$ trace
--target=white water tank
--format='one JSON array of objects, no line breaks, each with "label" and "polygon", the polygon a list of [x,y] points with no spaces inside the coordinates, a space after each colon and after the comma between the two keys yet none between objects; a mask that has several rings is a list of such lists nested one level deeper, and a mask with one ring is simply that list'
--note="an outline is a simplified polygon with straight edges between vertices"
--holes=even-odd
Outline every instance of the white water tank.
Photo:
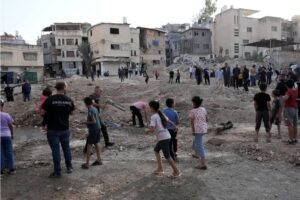
[{"label": "white water tank", "polygon": [[123,24],[127,24],[127,19],[124,15],[123,20]]}]

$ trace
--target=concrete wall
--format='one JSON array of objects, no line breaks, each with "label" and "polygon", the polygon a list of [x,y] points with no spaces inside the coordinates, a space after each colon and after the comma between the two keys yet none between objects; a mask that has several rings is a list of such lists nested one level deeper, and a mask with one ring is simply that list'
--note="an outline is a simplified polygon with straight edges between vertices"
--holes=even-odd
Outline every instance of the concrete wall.
[{"label": "concrete wall", "polygon": [[[30,45],[17,45],[11,44],[13,45],[7,44],[1,44],[1,66],[9,66],[9,67],[13,66],[17,66],[32,67],[32,66],[43,67],[44,65],[43,55],[43,51],[41,47],[40,46]],[[25,60],[24,53],[32,53],[36,55],[34,59],[33,57],[32,60]],[[12,56],[8,56],[9,53]]]},{"label": "concrete wall", "polygon": [[[130,29],[130,35],[131,39],[130,37],[131,43],[130,42],[131,58],[131,62],[136,63],[140,63],[140,44],[139,37],[140,31],[139,29],[131,28]],[[136,57],[135,55],[134,53],[136,53]]]},{"label": "concrete wall", "polygon": [[[130,33],[129,24],[109,24],[103,23],[94,26],[89,29],[88,34],[88,39],[90,43],[92,51],[93,51],[94,58],[109,57],[130,57],[130,37],[131,39]],[[115,28],[119,29],[119,34],[111,34],[110,32],[110,28]],[[111,49],[111,44],[116,44],[120,46],[119,50],[115,50]]]},{"label": "concrete wall", "polygon": [[[1,44],[1,71],[6,72],[13,72],[21,74],[25,71],[33,72],[37,72],[38,80],[39,81],[41,81],[43,77],[44,66],[43,57],[43,52],[41,47],[39,46],[27,45],[19,45]],[[36,60],[25,60],[24,55],[24,53],[34,53],[36,56]]]},{"label": "concrete wall", "polygon": [[110,76],[117,76],[118,74],[118,69],[121,67],[125,67],[127,66],[126,63],[118,62],[113,62],[105,61],[107,62],[102,62],[101,64],[101,68],[102,76],[104,72],[109,71]]},{"label": "concrete wall", "polygon": [[[244,47],[243,45],[248,42],[250,43],[258,41],[264,39],[269,39],[273,38],[281,40],[283,35],[282,28],[283,19],[275,17],[266,17],[258,19],[250,17],[243,15],[248,11],[243,9],[233,9],[231,8],[216,15],[215,19],[213,35],[214,45],[214,53],[218,56],[220,53],[220,48],[223,48],[222,56],[237,57],[245,57],[245,52],[252,55],[256,48],[252,47]],[[277,31],[272,30],[272,27],[277,27]],[[238,47],[238,51],[234,48],[236,43]],[[252,32],[247,31],[248,27],[252,29]],[[238,30],[238,36],[235,35],[235,30]],[[255,10],[250,12],[255,13]]]}]

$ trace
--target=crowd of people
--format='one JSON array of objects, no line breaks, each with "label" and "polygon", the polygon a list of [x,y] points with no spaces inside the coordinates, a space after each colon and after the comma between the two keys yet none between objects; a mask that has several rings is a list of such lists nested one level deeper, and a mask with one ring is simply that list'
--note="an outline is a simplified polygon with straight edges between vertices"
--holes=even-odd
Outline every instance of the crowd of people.
[{"label": "crowd of people", "polygon": [[[276,79],[278,82],[276,87],[272,92],[273,100],[267,92],[268,86],[272,81],[272,76],[268,75],[267,71],[271,71],[270,65],[268,69],[261,66],[256,72],[256,67],[252,66],[250,70],[245,66],[241,69],[238,65],[231,70],[227,63],[223,68],[219,68],[214,75],[219,87],[228,87],[232,86],[238,89],[242,84],[246,91],[248,86],[252,86],[259,85],[260,92],[254,95],[254,106],[256,113],[256,119],[254,141],[258,143],[261,124],[262,120],[266,131],[266,142],[271,142],[271,128],[274,123],[277,127],[278,133],[277,137],[281,139],[281,122],[283,117],[285,123],[288,128],[288,139],[287,144],[294,145],[298,143],[297,136],[298,117],[300,117],[300,82],[291,69],[286,71],[283,70],[278,73]],[[132,125],[142,128],[147,127],[146,134],[155,133],[157,140],[154,150],[157,163],[157,167],[153,174],[160,176],[164,174],[160,152],[161,150],[165,158],[172,169],[171,177],[175,178],[180,176],[182,172],[176,167],[177,155],[177,138],[179,121],[179,117],[178,113],[175,109],[175,103],[173,98],[167,98],[165,104],[167,108],[160,110],[160,102],[156,101],[150,101],[149,103],[142,101],[138,101],[132,104],[129,108],[132,114]],[[55,178],[59,178],[62,174],[61,166],[60,145],[63,151],[67,173],[72,173],[73,169],[72,160],[72,155],[70,147],[70,136],[69,117],[75,109],[74,101],[67,94],[67,86],[65,82],[57,82],[55,88],[57,93],[52,95],[52,88],[47,87],[43,91],[42,96],[38,105],[38,109],[43,119],[42,124],[43,128],[46,133],[48,142],[51,149],[54,169],[48,177]],[[86,162],[81,165],[82,169],[89,169],[90,166],[102,165],[101,155],[99,143],[102,135],[104,138],[105,146],[109,147],[115,144],[110,142],[106,124],[103,118],[103,112],[107,106],[106,103],[101,103],[102,90],[99,86],[95,86],[94,93],[83,99],[87,109],[87,116],[83,123],[88,127],[88,133],[84,150],[86,157]],[[205,151],[203,141],[203,137],[207,132],[207,125],[208,121],[206,109],[202,105],[203,99],[198,96],[194,96],[191,100],[191,110],[189,114],[191,131],[194,138],[192,145],[199,163],[196,167],[197,169],[206,170]],[[13,118],[7,113],[3,112],[4,105],[4,101],[1,99],[1,174],[6,170],[10,174],[15,172],[12,142],[13,136]],[[210,85],[210,80],[211,74],[208,69],[202,70],[196,67],[194,71],[190,70],[190,78],[195,77],[198,83],[204,78],[206,84]],[[30,100],[30,95],[29,82],[24,82],[22,89],[24,101]],[[90,165],[91,153],[92,146],[95,146],[97,159]],[[175,73],[171,69],[169,83],[172,84]],[[178,69],[175,83],[180,83],[180,73]],[[148,114],[152,114],[148,123]],[[139,120],[137,125],[136,116]]]}]

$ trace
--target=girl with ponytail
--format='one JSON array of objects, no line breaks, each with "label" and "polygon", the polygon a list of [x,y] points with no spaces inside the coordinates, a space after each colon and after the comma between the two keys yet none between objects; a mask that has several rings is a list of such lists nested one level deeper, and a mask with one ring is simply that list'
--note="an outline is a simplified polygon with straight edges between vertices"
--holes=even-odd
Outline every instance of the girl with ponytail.
[{"label": "girl with ponytail", "polygon": [[159,102],[157,101],[150,101],[149,104],[150,110],[152,114],[150,124],[150,128],[145,132],[147,133],[151,133],[155,132],[158,141],[154,149],[157,162],[157,168],[154,172],[155,175],[162,176],[164,173],[160,154],[160,150],[162,150],[165,158],[167,160],[173,171],[170,177],[176,178],[180,176],[181,175],[175,164],[174,160],[171,158],[170,153],[169,145],[171,137],[169,131],[166,129],[168,121],[169,123],[173,123],[159,110]]}]

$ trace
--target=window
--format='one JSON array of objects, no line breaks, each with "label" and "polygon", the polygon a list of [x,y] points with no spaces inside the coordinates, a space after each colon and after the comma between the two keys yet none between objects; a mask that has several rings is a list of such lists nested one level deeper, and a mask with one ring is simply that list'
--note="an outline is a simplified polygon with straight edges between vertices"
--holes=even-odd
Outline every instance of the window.
[{"label": "window", "polygon": [[24,52],[23,54],[24,60],[29,61],[36,61],[37,59],[37,53],[33,52]]},{"label": "window", "polygon": [[74,45],[74,39],[66,39],[66,45]]},{"label": "window", "polygon": [[64,45],[64,39],[62,39],[62,45]]},{"label": "window", "polygon": [[92,36],[92,30],[90,30],[90,36]]},{"label": "window", "polygon": [[134,51],[134,56],[137,56],[136,51]]},{"label": "window", "polygon": [[209,44],[204,44],[203,47],[203,49],[209,49]]},{"label": "window", "polygon": [[249,40],[244,39],[243,42],[243,44],[248,44],[249,42]]},{"label": "window", "polygon": [[131,56],[133,56],[133,50],[131,50]]},{"label": "window", "polygon": [[132,37],[131,39],[131,43],[135,42],[134,41]]},{"label": "window", "polygon": [[205,36],[205,32],[202,32],[202,36],[204,37]]},{"label": "window", "polygon": [[239,29],[234,29],[234,36],[238,37],[239,35]]},{"label": "window", "polygon": [[78,45],[78,39],[76,37],[75,41],[75,45]]},{"label": "window", "polygon": [[58,39],[58,46],[62,45],[61,44],[61,39]]},{"label": "window", "polygon": [[67,51],[66,53],[66,57],[75,57],[74,51]]},{"label": "window", "polygon": [[5,52],[1,51],[0,58],[2,60],[12,60],[12,57],[13,53],[11,52]]},{"label": "window", "polygon": [[234,43],[234,53],[239,53],[239,44],[238,43]]},{"label": "window", "polygon": [[119,29],[117,28],[110,28],[110,33],[113,34],[119,34]]},{"label": "window", "polygon": [[56,54],[57,56],[61,56],[61,49],[56,49]]},{"label": "window", "polygon": [[194,32],[194,36],[198,36],[198,32]]},{"label": "window", "polygon": [[160,32],[158,32],[158,36],[160,36]]},{"label": "window", "polygon": [[80,55],[78,49],[76,52],[76,57],[79,57]]},{"label": "window", "polygon": [[252,32],[252,27],[247,27],[247,32]]},{"label": "window", "polygon": [[271,29],[273,32],[277,32],[277,27],[276,26],[272,26]]},{"label": "window", "polygon": [[161,51],[159,49],[158,54],[161,54]]},{"label": "window", "polygon": [[62,51],[62,57],[65,57],[64,51]]},{"label": "window", "polygon": [[239,58],[239,56],[238,55],[234,55],[234,58]]},{"label": "window", "polygon": [[120,49],[120,45],[118,44],[111,44],[111,50],[119,50]]},{"label": "window", "polygon": [[153,60],[153,65],[159,65],[160,64],[160,60]]},{"label": "window", "polygon": [[47,43],[43,43],[43,46],[45,49],[48,48],[48,44]]}]

